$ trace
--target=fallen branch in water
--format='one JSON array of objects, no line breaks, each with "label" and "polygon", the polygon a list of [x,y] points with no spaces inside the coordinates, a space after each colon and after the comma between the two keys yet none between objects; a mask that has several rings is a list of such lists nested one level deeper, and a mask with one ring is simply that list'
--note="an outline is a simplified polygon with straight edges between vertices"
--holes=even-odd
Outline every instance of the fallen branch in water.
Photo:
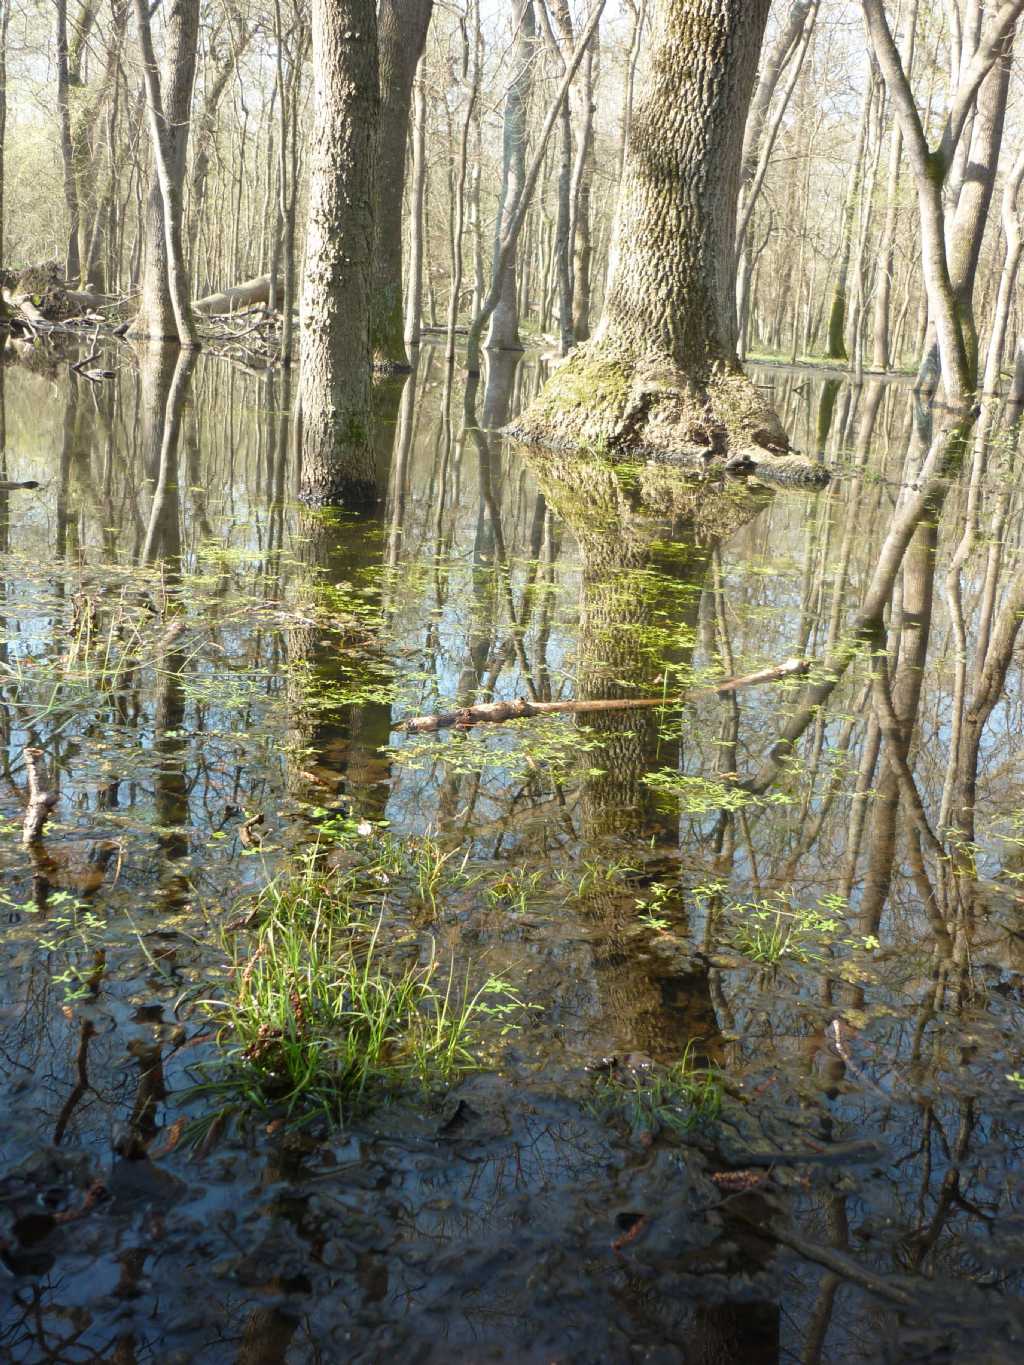
[{"label": "fallen branch in water", "polygon": [[57,792],[47,790],[43,787],[39,772],[38,761],[41,756],[41,751],[27,746],[23,752],[27,770],[29,793],[29,802],[24,819],[22,835],[22,844],[27,847],[35,843],[40,839],[43,828],[59,799]]},{"label": "fallen branch in water", "polygon": [[[520,698],[513,701],[480,704],[441,714],[411,718],[397,724],[394,729],[410,733],[430,733],[449,728],[465,729],[481,723],[501,723],[509,720],[556,714],[582,715],[627,710],[669,706],[674,703],[664,696],[655,698],[640,698],[535,702]],[[751,674],[725,680],[717,685],[691,694],[692,698],[726,695],[741,688],[804,674],[810,669],[810,661],[799,658],[791,658],[778,665]]]}]

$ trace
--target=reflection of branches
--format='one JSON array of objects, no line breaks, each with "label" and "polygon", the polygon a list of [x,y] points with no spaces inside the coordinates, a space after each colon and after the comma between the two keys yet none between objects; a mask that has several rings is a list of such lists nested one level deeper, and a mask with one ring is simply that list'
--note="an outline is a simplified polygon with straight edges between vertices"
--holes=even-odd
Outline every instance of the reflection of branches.
[{"label": "reflection of branches", "polygon": [[863,644],[876,642],[881,633],[885,611],[890,601],[897,576],[914,535],[927,518],[936,519],[950,486],[950,466],[959,457],[963,436],[962,420],[949,418],[932,440],[912,491],[893,518],[860,607],[846,635],[827,651],[818,680],[806,687],[803,699],[762,761],[760,768],[747,785],[755,794],[765,792],[776,779],[787,757],[830,698]]},{"label": "reflection of branches", "polygon": [[59,1145],[63,1139],[69,1122],[75,1110],[90,1086],[88,1071],[88,1053],[90,1041],[96,1032],[95,1026],[90,1019],[84,1019],[81,1025],[79,1044],[76,1056],[76,1064],[77,1078],[76,1083],[61,1109],[56,1121],[53,1140],[55,1145]]}]

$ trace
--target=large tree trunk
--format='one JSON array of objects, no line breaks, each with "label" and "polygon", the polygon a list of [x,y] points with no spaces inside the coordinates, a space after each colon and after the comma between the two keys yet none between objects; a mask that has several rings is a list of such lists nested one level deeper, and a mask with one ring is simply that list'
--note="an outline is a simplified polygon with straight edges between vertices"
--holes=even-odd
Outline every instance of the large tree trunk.
[{"label": "large tree trunk", "polygon": [[[514,0],[514,19],[516,26],[516,42],[513,71],[506,98],[504,120],[502,187],[495,233],[495,268],[498,268],[499,244],[511,221],[526,180],[526,125],[532,78],[536,32],[535,17],[532,0]],[[520,349],[516,284],[516,254],[513,250],[502,269],[500,299],[492,314],[486,346],[495,348]]]},{"label": "large tree trunk", "polygon": [[386,371],[401,371],[409,368],[404,339],[402,212],[412,89],[417,66],[424,49],[434,0],[382,0],[378,17],[381,107],[376,144],[374,200],[375,217],[371,311],[371,333],[375,368]]},{"label": "large tree trunk", "polygon": [[200,0],[175,0],[166,16],[166,43],[163,76],[157,70],[146,0],[135,0],[135,11],[142,54],[155,174],[146,208],[145,257],[140,306],[130,335],[151,340],[177,340],[183,346],[196,345],[195,325],[192,320],[182,240],[183,191],[195,74]]},{"label": "large tree trunk", "polygon": [[779,420],[741,370],[736,355],[733,261],[737,194],[744,125],[769,4],[762,0],[659,0],[653,7],[648,69],[638,84],[644,93],[631,122],[607,300],[597,333],[560,366],[517,426],[517,434],[537,443],[566,447],[608,448],[703,463],[717,455],[734,457],[736,462],[767,466],[789,447]]},{"label": "large tree trunk", "polygon": [[300,494],[308,502],[368,502],[375,496],[374,465],[370,428],[371,414],[370,286],[373,239],[372,160],[379,109],[376,10],[374,0],[314,0],[312,11],[314,90],[309,159],[309,199],[301,321],[302,325],[300,395],[302,429]]}]

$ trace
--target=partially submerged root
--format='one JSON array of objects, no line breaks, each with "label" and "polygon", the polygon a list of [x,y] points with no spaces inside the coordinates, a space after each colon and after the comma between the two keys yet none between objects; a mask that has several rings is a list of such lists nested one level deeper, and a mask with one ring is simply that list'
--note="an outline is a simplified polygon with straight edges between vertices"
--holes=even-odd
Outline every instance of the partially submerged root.
[{"label": "partially submerged root", "polygon": [[596,342],[580,346],[555,370],[534,402],[507,430],[524,443],[564,450],[588,449],[632,459],[638,458],[702,469],[718,466],[733,472],[749,472],[781,482],[819,485],[829,481],[823,466],[791,452],[785,432],[775,412],[740,368],[721,364],[713,366],[706,381],[694,381],[662,356],[628,358]]}]

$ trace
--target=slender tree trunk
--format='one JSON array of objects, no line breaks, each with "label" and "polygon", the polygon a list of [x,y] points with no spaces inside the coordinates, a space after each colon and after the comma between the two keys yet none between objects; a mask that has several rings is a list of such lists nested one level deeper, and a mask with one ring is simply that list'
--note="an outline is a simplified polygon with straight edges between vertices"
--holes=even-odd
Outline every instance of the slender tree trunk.
[{"label": "slender tree trunk", "polygon": [[[567,355],[573,344],[572,309],[573,288],[571,246],[572,225],[573,151],[570,100],[565,100],[559,114],[559,169],[557,185],[557,210],[554,245],[554,251],[559,307],[559,348],[562,355]],[[552,31],[545,4],[538,7],[547,43],[564,76],[567,69],[567,62]],[[559,0],[557,15],[560,28],[570,53],[573,45],[571,15],[564,0]]]},{"label": "slender tree trunk", "polygon": [[[7,116],[7,48],[11,0],[0,0],[0,268],[5,264],[5,246],[4,227],[6,130]],[[3,305],[0,301],[0,316],[3,316]]]},{"label": "slender tree trunk", "polygon": [[413,121],[412,136],[413,170],[411,194],[409,283],[406,307],[404,337],[406,344],[410,349],[419,345],[422,314],[424,255],[424,220],[426,181],[426,100],[424,64],[422,58],[418,66],[413,91]]},{"label": "slender tree trunk", "polygon": [[[789,448],[778,418],[742,372],[736,354],[734,257],[737,196],[744,127],[768,10],[768,0],[657,0],[653,7],[641,99],[633,115],[613,251],[611,277],[601,322],[592,340],[577,349],[555,372],[517,426],[518,435],[541,444],[640,451],[697,463],[728,455],[730,464],[768,466]],[[811,462],[789,455],[782,463],[813,479]]]},{"label": "slender tree trunk", "polygon": [[79,229],[79,213],[75,178],[70,108],[67,9],[67,0],[56,0],[56,14],[57,99],[65,204],[68,220],[68,242],[65,265],[66,278],[72,281],[78,278],[80,271],[78,239]]},{"label": "slender tree trunk", "polygon": [[950,276],[965,342],[971,376],[975,381],[978,373],[978,337],[973,301],[979,260],[999,163],[1009,90],[1012,33],[980,87],[968,154],[969,171],[960,190],[948,242]]},{"label": "slender tree trunk", "polygon": [[[773,149],[787,108],[801,71],[817,17],[820,0],[794,0],[787,18],[771,51],[763,63],[745,126],[741,165],[741,180],[736,239],[738,332],[741,342],[746,330],[749,287],[752,270],[749,229],[755,207],[761,191]],[[787,67],[791,67],[791,74],[769,124],[768,114],[775,91]]]},{"label": "slender tree trunk", "polygon": [[923,272],[929,311],[934,324],[940,368],[947,399],[955,407],[965,403],[972,384],[971,368],[946,248],[943,191],[982,82],[1001,55],[1024,7],[1024,0],[1004,0],[993,13],[952,95],[938,145],[933,149],[929,145],[910,84],[891,33],[882,0],[861,0],[869,38],[900,124],[917,191]]},{"label": "slender tree trunk", "polygon": [[[129,0],[111,0],[110,23],[103,33],[106,49],[102,71],[93,82],[93,90],[82,93],[77,110],[71,121],[72,159],[78,219],[78,249],[80,282],[83,288],[96,287],[101,293],[105,288],[105,278],[91,274],[90,266],[98,262],[99,249],[93,245],[93,238],[102,233],[101,213],[115,172],[113,165],[108,165],[104,174],[102,146],[96,146],[96,131],[107,101],[116,97],[118,73],[122,58],[129,11]],[[81,24],[76,31],[76,48],[81,43]],[[73,53],[70,65],[73,73],[76,61]],[[83,84],[79,71],[76,83]]]},{"label": "slender tree trunk", "polygon": [[451,363],[455,356],[455,336],[461,299],[463,278],[463,239],[465,224],[465,194],[468,169],[469,136],[473,125],[476,107],[479,98],[481,77],[479,32],[480,22],[479,0],[474,0],[470,8],[475,21],[473,38],[465,30],[464,45],[463,79],[470,78],[468,101],[460,135],[458,160],[455,169],[452,200],[451,252],[452,268],[446,336],[446,358]]},{"label": "slender tree trunk", "polygon": [[288,130],[289,142],[287,176],[287,192],[283,205],[284,223],[282,251],[284,269],[281,308],[282,317],[280,351],[281,363],[286,367],[291,366],[293,355],[293,333],[296,289],[295,232],[299,177],[299,101],[303,66],[309,40],[309,30],[304,26],[298,47],[299,57],[293,62],[290,77],[290,92],[291,114]]},{"label": "slender tree trunk", "polygon": [[146,209],[145,258],[140,306],[130,335],[153,340],[176,340],[185,347],[198,344],[189,302],[189,291],[182,240],[183,191],[195,72],[200,0],[175,0],[167,14],[164,74],[161,80],[153,46],[147,0],[133,0],[142,56],[155,174]]},{"label": "slender tree trunk", "polygon": [[632,19],[630,38],[626,63],[626,86],[624,94],[619,152],[618,181],[621,187],[624,175],[626,154],[633,114],[635,89],[635,79],[641,51],[643,30],[647,16],[647,0],[625,0]]},{"label": "slender tree trunk", "polygon": [[594,135],[595,89],[599,66],[599,35],[595,32],[583,60],[578,90],[577,138],[578,142],[576,163],[573,177],[574,237],[572,326],[576,342],[585,340],[590,336],[592,236],[591,221],[591,201],[595,167],[595,139]]},{"label": "slender tree trunk", "polygon": [[[522,194],[526,176],[526,134],[536,34],[533,0],[512,0],[516,38],[512,74],[506,97],[504,116],[502,183],[495,233],[494,266],[497,275],[502,237],[507,234],[512,215]],[[516,284],[516,253],[513,248],[500,270],[500,299],[493,311],[486,345],[493,348],[522,349],[519,336]]]},{"label": "slender tree trunk", "polygon": [[[894,120],[891,135],[890,150],[886,188],[886,214],[878,247],[878,267],[874,305],[872,334],[873,338],[872,357],[873,368],[884,371],[890,368],[892,361],[890,342],[890,315],[892,282],[894,269],[896,233],[899,211],[899,186],[903,147],[902,134],[898,120]],[[904,32],[901,60],[904,69],[908,74],[912,71],[916,36],[919,0],[912,0]]]},{"label": "slender tree trunk", "polygon": [[[202,109],[194,121],[193,144],[193,161],[190,182],[190,203],[192,227],[192,250],[189,256],[189,263],[194,277],[196,270],[195,250],[201,228],[206,199],[210,160],[216,129],[218,111],[225,92],[253,35],[253,28],[242,21],[239,16],[232,14],[228,26],[227,44],[216,64],[212,79],[208,76]],[[278,35],[280,28],[279,19],[275,8],[275,38],[280,46]]]},{"label": "slender tree trunk", "polygon": [[309,193],[303,298],[300,391],[301,425],[300,495],[309,502],[370,501],[375,497],[374,461],[370,427],[371,361],[369,306],[373,237],[372,159],[379,108],[376,8],[374,0],[312,0],[312,24],[314,85],[309,158]]},{"label": "slender tree trunk", "polygon": [[848,280],[853,243],[855,217],[861,194],[867,138],[871,110],[876,88],[875,73],[872,65],[862,104],[853,166],[842,217],[838,264],[830,311],[826,355],[829,359],[847,360],[845,338]]},{"label": "slender tree trunk", "polygon": [[381,106],[375,153],[374,242],[371,309],[371,330],[375,368],[385,371],[401,371],[409,368],[404,339],[402,217],[411,98],[417,65],[423,53],[434,0],[381,0],[378,18]]}]

